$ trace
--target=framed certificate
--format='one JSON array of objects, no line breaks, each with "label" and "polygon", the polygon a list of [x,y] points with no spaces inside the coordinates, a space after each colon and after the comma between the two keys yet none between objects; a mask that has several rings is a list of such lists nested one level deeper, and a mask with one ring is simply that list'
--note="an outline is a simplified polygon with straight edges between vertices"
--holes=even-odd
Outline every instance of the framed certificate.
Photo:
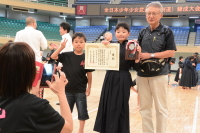
[{"label": "framed certificate", "polygon": [[96,69],[113,70],[119,70],[119,58],[120,44],[116,43],[111,43],[107,45],[105,45],[101,43],[87,43],[85,46],[85,69]]}]

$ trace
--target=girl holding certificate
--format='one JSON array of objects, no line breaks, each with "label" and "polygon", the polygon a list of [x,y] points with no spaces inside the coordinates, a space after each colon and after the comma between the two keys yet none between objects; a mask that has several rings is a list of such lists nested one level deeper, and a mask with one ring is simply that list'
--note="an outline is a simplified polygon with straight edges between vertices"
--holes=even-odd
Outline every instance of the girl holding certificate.
[{"label": "girl holding certificate", "polygon": [[[130,133],[129,124],[129,104],[130,90],[132,83],[132,79],[129,70],[132,65],[135,69],[138,65],[139,59],[135,60],[136,61],[130,60],[125,60],[125,55],[126,43],[128,42],[127,38],[129,37],[130,33],[130,28],[127,23],[123,22],[122,23],[118,23],[116,26],[115,33],[116,38],[118,39],[118,43],[120,44],[120,58],[119,71],[108,70],[105,76],[104,83],[102,89],[100,101],[97,115],[94,127],[94,131],[96,131],[102,133]],[[137,50],[140,54],[141,50],[141,49],[138,45]]]}]

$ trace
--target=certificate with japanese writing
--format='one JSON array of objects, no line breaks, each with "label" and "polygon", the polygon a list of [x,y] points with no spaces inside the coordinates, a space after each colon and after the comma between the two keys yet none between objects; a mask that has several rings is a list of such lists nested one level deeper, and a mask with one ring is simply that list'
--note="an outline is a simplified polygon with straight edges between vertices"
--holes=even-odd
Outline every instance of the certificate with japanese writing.
[{"label": "certificate with japanese writing", "polygon": [[85,45],[85,69],[97,69],[114,70],[119,70],[119,54],[120,44],[115,43],[111,43],[107,45],[105,45],[101,43],[97,43],[91,44],[93,43],[89,43]]}]

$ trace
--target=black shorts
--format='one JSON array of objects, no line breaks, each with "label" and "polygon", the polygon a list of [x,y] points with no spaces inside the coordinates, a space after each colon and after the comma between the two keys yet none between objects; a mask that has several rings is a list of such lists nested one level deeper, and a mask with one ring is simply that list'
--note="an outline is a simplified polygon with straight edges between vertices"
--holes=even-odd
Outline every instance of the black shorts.
[{"label": "black shorts", "polygon": [[66,93],[67,98],[69,106],[70,106],[71,112],[73,111],[74,104],[76,103],[77,108],[78,112],[78,119],[81,120],[85,120],[89,119],[87,108],[87,101],[85,93]]}]

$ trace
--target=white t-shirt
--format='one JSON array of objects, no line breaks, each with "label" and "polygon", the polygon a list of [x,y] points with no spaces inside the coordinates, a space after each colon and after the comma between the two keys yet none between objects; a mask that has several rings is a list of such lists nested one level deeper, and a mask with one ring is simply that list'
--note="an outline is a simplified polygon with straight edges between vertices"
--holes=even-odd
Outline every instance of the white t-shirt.
[{"label": "white t-shirt", "polygon": [[62,36],[62,41],[60,42],[63,42],[66,38],[68,40],[65,47],[60,53],[66,52],[73,51],[72,40],[72,39],[69,33],[67,33]]},{"label": "white t-shirt", "polygon": [[[73,51],[72,39],[69,33],[67,33],[62,36],[62,41],[60,42],[63,42],[66,38],[68,40],[65,47],[60,53],[66,52]],[[58,66],[63,67],[62,62],[61,64],[59,61]]]},{"label": "white t-shirt", "polygon": [[40,46],[42,49],[43,50],[47,48],[47,41],[42,32],[34,29],[33,27],[27,26],[24,30],[18,31],[16,34],[15,41],[13,42],[24,42],[28,44],[33,50],[35,53],[35,60],[39,62],[42,62],[40,54]]}]

